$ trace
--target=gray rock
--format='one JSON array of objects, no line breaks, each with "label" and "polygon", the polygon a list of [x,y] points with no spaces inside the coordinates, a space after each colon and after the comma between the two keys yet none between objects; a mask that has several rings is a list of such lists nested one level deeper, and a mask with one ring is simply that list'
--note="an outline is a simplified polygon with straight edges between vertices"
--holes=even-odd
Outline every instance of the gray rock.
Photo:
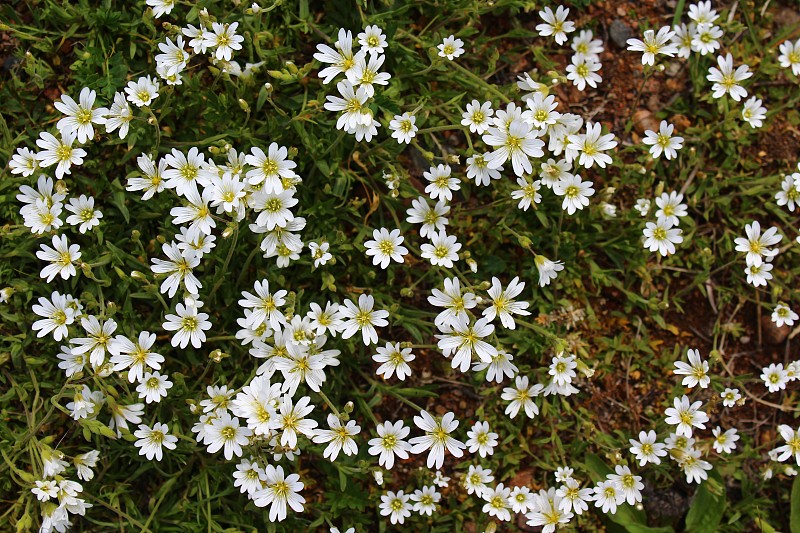
[{"label": "gray rock", "polygon": [[627,49],[627,39],[634,37],[635,34],[632,28],[619,19],[615,19],[611,24],[609,28],[609,38],[616,46],[622,49]]}]

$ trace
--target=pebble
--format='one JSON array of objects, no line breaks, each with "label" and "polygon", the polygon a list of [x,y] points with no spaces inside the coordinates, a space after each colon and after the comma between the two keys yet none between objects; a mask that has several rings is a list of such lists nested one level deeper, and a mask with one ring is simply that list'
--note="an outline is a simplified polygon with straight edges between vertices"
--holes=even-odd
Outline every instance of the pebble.
[{"label": "pebble", "polygon": [[635,36],[633,29],[619,19],[615,19],[611,24],[609,28],[609,38],[616,46],[622,49],[627,49],[627,40]]}]

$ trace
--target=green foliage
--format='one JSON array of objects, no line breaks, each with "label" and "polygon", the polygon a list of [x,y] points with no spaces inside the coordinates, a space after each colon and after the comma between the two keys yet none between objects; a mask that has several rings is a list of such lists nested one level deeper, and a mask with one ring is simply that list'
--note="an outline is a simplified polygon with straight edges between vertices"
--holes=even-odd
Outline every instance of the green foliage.
[{"label": "green foliage", "polygon": [[[94,479],[81,483],[91,508],[74,522],[76,531],[327,531],[331,525],[360,532],[394,529],[377,507],[385,490],[410,492],[432,483],[423,454],[384,472],[378,487],[373,474],[381,470],[366,443],[382,420],[405,420],[408,425],[421,408],[439,414],[453,410],[459,420],[458,439],[479,419],[488,421],[500,442],[493,455],[447,456],[444,473],[452,479],[433,518],[413,513],[403,527],[430,532],[486,530],[491,522],[479,497],[466,497],[461,482],[470,464],[491,468],[496,482],[553,488],[552,472],[562,465],[576,468],[576,479],[600,481],[618,464],[628,465],[654,492],[687,489],[692,504],[670,518],[622,504],[616,514],[601,517],[595,508],[574,519],[576,531],[626,531],[630,533],[800,530],[800,490],[796,479],[790,495],[783,469],[772,463],[776,478],[763,481],[767,451],[780,444],[774,434],[762,432],[778,423],[795,424],[789,414],[796,404],[796,391],[765,396],[763,400],[783,406],[787,413],[758,401],[766,394],[758,376],[761,367],[791,352],[760,346],[761,319],[782,301],[799,308],[796,213],[776,204],[782,176],[796,169],[793,133],[799,126],[797,78],[776,63],[776,48],[794,29],[773,26],[774,11],[761,13],[743,5],[726,24],[723,48],[756,73],[748,87],[770,110],[762,131],[741,121],[741,105],[710,97],[707,69],[715,63],[714,54],[667,64],[679,70],[672,78],[657,69],[640,69],[640,56],[614,48],[603,32],[619,13],[600,11],[603,3],[568,1],[578,29],[592,28],[607,47],[599,91],[573,92],[563,74],[569,50],[539,36],[537,10],[552,3],[526,0],[272,1],[260,14],[247,6],[210,0],[178,3],[169,16],[155,18],[143,0],[24,0],[0,5],[1,54],[7,69],[0,78],[0,159],[5,164],[20,146],[34,149],[40,131],[53,132],[61,115],[52,105],[63,93],[75,98],[84,86],[97,91],[98,104],[110,106],[116,93],[141,76],[155,76],[155,55],[167,36],[174,40],[183,25],[215,21],[240,23],[243,48],[233,54],[240,67],[263,62],[250,76],[236,76],[206,56],[193,55],[180,86],[166,85],[150,108],[136,108],[125,139],[98,126],[97,138],[83,147],[89,153],[58,185],[71,197],[92,195],[103,214],[99,227],[82,235],[66,224],[56,233],[65,233],[82,247],[77,277],[45,283],[36,253],[52,235],[34,235],[24,224],[16,198],[21,185],[33,185],[37,176],[21,177],[6,165],[0,178],[0,288],[12,289],[8,302],[0,304],[0,518],[7,530],[28,531],[40,527],[40,505],[30,491],[42,474],[44,454],[62,450],[68,460],[93,448],[101,452]],[[374,346],[366,348],[359,337],[329,339],[327,346],[341,350],[340,365],[326,370],[324,397],[302,386],[316,406],[311,416],[324,427],[326,414],[336,411],[360,423],[359,454],[331,462],[321,457],[326,445],[303,441],[303,453],[293,462],[280,460],[287,473],[299,473],[307,505],[278,525],[233,486],[234,463],[196,443],[197,403],[206,398],[206,387],[226,385],[239,392],[253,377],[261,363],[236,338],[242,293],[258,279],[287,290],[287,316],[304,316],[312,302],[355,300],[369,293],[390,315],[380,343],[407,342],[416,355],[412,376],[403,382],[375,375]],[[150,271],[164,244],[180,231],[169,211],[183,201],[170,191],[142,201],[140,193],[125,191],[130,178],[142,177],[136,158],[196,147],[220,165],[232,147],[242,154],[274,142],[287,148],[301,178],[297,215],[305,218],[304,241],[329,242],[334,260],[317,268],[306,247],[288,268],[263,255],[251,212],[242,220],[215,214],[216,246],[194,271],[202,282],[201,299],[212,323],[207,340],[199,350],[169,345],[171,334],[161,327],[182,294],[171,300],[159,291],[163,278]],[[510,194],[519,188],[508,163],[501,179],[484,188],[465,178],[466,159],[489,148],[460,123],[466,104],[489,99],[496,109],[521,99],[516,76],[528,73],[551,88],[561,107],[603,123],[621,141],[608,168],[580,169],[596,190],[588,208],[567,216],[560,197],[542,187],[542,201],[524,212]],[[536,398],[541,414],[509,419],[500,384],[486,381],[486,372],[456,372],[440,353],[433,321],[438,311],[426,302],[432,289],[451,276],[483,298],[494,275],[505,285],[516,275],[527,284],[520,298],[531,303],[515,330],[500,328],[489,339],[513,354],[519,374],[545,384],[552,355],[564,349],[577,356],[580,393]],[[89,369],[67,378],[58,366],[60,343],[32,332],[38,298],[69,292],[83,303],[85,313],[118,322],[117,333],[133,338],[142,330],[157,332],[157,350],[173,383],[167,399],[146,405],[142,423],[168,424],[177,448],[156,463],[137,454],[135,424],[117,434],[107,423],[114,407],[141,401],[124,372],[104,378]],[[336,83],[323,84],[312,56],[318,43],[333,44],[339,27],[359,31],[368,24],[380,24],[389,42],[384,69],[393,75],[387,87],[379,87],[369,106],[381,126],[372,142],[360,142],[336,128],[336,114],[323,109]],[[640,430],[656,429],[662,442],[670,432],[663,410],[685,392],[703,400],[712,419],[697,443],[714,466],[708,481],[688,489],[680,485],[685,476],[671,459],[641,469],[627,451]],[[429,166],[451,163],[462,186],[450,208],[448,234],[458,235],[462,254],[453,269],[432,266],[420,254],[419,227],[405,221],[411,201],[422,195]],[[642,248],[643,219],[632,207],[636,199],[682,190],[690,215],[681,220],[684,240],[675,255],[663,258]],[[654,118],[676,122],[676,116],[687,119],[681,133],[687,144],[672,161],[654,160],[643,146],[632,119],[649,82],[664,92]],[[744,234],[744,225],[758,219],[763,227],[778,226],[785,239],[768,288],[753,289],[733,240]],[[365,254],[364,242],[380,227],[400,229],[410,250],[404,264],[375,268]],[[690,393],[677,383],[673,362],[698,347],[711,364],[712,387]],[[102,391],[108,399],[98,418],[73,421],[66,406],[84,386]],[[414,112],[419,132],[410,146],[398,144],[386,127],[395,114]],[[738,424],[743,437],[733,455],[712,452],[711,428]],[[565,262],[565,269],[551,285],[539,287],[535,255]],[[466,53],[452,62],[437,56],[436,46],[451,33],[465,41]],[[749,392],[748,406],[724,410],[716,397],[726,386]],[[664,13],[644,10],[637,32],[664,21]],[[276,464],[265,442],[250,447],[258,460]],[[611,62],[627,62],[615,78]],[[780,512],[781,503],[791,501],[791,516]],[[601,204],[617,207],[615,216],[608,215]],[[476,261],[477,274],[469,270],[467,260]],[[394,191],[384,177],[398,178]],[[84,334],[76,323],[71,338]]]}]

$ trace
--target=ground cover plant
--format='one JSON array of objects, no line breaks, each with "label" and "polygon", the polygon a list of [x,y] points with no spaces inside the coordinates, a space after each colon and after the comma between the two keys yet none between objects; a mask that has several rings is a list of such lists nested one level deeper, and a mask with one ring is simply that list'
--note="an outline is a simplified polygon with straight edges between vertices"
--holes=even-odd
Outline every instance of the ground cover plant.
[{"label": "ground cover plant", "polygon": [[11,531],[579,531],[649,532],[800,531],[798,359],[800,142],[800,10],[793,2],[452,0],[236,1],[21,0],[0,5],[0,219],[0,529]]}]

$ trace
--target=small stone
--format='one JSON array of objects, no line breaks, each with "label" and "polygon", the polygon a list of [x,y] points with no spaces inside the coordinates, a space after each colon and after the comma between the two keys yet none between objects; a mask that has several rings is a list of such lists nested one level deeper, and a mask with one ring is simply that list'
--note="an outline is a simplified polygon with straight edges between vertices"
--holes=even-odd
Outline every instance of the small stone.
[{"label": "small stone", "polygon": [[779,327],[772,321],[770,315],[764,314],[761,319],[762,333],[764,342],[768,344],[777,345],[783,343],[791,332],[791,326],[785,325]]},{"label": "small stone", "polygon": [[646,130],[657,131],[659,130],[660,122],[650,110],[644,109],[638,109],[633,116],[634,130],[643,135]]},{"label": "small stone", "polygon": [[611,24],[609,28],[609,37],[614,44],[619,48],[623,49],[627,49],[627,39],[634,37],[634,30],[619,19],[615,19]]}]

